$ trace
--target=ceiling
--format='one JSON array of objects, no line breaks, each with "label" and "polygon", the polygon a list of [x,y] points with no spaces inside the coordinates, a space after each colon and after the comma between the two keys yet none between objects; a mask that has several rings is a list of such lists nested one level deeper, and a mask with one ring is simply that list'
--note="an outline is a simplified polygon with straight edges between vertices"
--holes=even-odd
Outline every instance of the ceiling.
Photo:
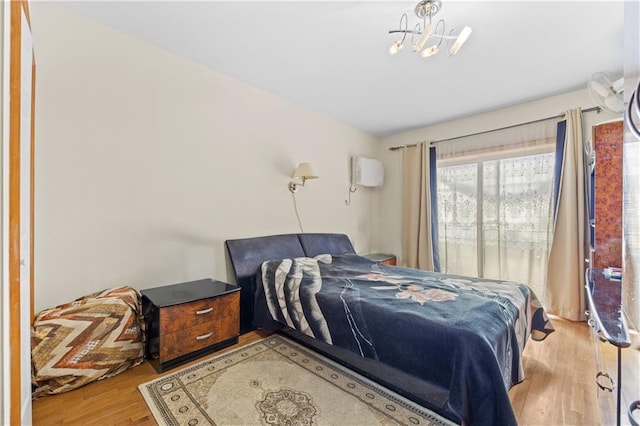
[{"label": "ceiling", "polygon": [[385,136],[408,130],[586,87],[587,80],[595,71],[608,71],[619,77],[623,72],[623,1],[568,1],[500,1],[492,2],[443,0],[442,9],[436,17],[445,19],[447,28],[469,26],[474,30],[458,54],[450,57],[443,51],[430,58],[421,58],[407,46],[393,57],[387,51],[396,38],[387,31],[398,28],[401,14],[407,11],[410,27],[418,21],[413,12],[416,1],[363,1],[349,2],[307,1],[259,2],[112,1],[58,2],[67,9],[151,43],[263,90],[377,136]]}]

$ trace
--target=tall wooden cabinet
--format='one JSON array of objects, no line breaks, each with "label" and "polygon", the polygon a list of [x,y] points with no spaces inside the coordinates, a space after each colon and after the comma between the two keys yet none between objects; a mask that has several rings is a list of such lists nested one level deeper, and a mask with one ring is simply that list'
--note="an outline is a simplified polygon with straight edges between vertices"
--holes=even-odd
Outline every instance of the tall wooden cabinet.
[{"label": "tall wooden cabinet", "polygon": [[623,174],[622,162],[623,146],[623,121],[618,121],[610,123],[602,124],[593,127],[593,148],[595,161],[594,204],[595,209],[594,214],[595,237],[592,267],[602,269],[609,267],[622,267],[622,239],[623,233],[622,222]]},{"label": "tall wooden cabinet", "polygon": [[[613,418],[619,426],[627,416],[627,405],[637,392],[633,389],[638,387],[637,377],[633,377],[638,370],[625,359],[632,349],[632,337],[622,303],[622,283],[620,277],[607,275],[606,269],[612,267],[619,268],[623,267],[623,146],[624,132],[622,120],[594,126],[592,131],[593,145],[592,159],[595,163],[591,170],[591,175],[587,177],[590,223],[588,239],[590,248],[589,268],[586,273],[586,284],[589,322],[593,330],[593,342],[598,371],[593,385],[598,387],[598,404],[601,424],[609,424]],[[610,365],[602,354],[611,351],[616,351],[615,363]]]}]

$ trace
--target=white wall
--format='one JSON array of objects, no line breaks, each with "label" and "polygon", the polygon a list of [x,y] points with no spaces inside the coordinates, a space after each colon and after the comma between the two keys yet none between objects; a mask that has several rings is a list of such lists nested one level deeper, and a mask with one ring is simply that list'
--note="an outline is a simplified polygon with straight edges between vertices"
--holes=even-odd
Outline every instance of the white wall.
[{"label": "white wall", "polygon": [[206,277],[228,279],[223,241],[232,238],[299,232],[290,193],[287,186],[296,163],[311,160],[320,176],[297,192],[298,206],[306,232],[341,232],[349,234],[360,253],[370,249],[371,208],[377,205],[376,191],[358,191],[350,207],[345,206],[350,155],[373,156],[377,151],[378,139],[126,35],[69,12],[47,2],[32,3],[32,22],[38,67],[36,110],[35,243],[35,307],[38,311],[108,287],[127,284],[139,289]]},{"label": "white wall", "polygon": [[[569,109],[579,107],[585,109],[594,105],[586,89],[568,93],[481,114],[474,116],[442,123],[383,138],[377,157],[385,164],[385,183],[378,200],[380,213],[376,225],[378,230],[372,241],[372,249],[397,254],[399,263],[404,264],[401,258],[402,178],[402,150],[389,151],[389,147],[406,145],[424,141],[434,141],[508,126],[560,114]],[[591,128],[594,124],[609,120],[619,116],[606,112],[584,113],[583,129],[586,135],[591,135]]]}]

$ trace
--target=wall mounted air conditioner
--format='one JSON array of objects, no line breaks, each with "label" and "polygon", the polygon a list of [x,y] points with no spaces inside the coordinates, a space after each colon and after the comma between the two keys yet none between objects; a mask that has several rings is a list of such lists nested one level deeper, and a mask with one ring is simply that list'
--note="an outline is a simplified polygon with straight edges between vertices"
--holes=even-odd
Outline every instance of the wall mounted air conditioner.
[{"label": "wall mounted air conditioner", "polygon": [[362,157],[352,157],[352,185],[356,185],[368,187],[379,187],[383,185],[384,179],[384,171],[382,163],[378,160]]}]

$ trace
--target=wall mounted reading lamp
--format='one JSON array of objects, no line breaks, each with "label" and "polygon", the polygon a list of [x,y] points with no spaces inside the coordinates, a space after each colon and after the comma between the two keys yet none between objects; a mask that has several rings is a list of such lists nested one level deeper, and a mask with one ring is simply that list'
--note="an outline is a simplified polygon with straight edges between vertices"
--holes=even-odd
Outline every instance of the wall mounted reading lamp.
[{"label": "wall mounted reading lamp", "polygon": [[292,177],[299,180],[298,182],[294,181],[289,183],[289,190],[294,194],[297,190],[299,185],[305,186],[305,180],[319,178],[314,172],[311,164],[307,162],[299,163],[296,168]]}]

